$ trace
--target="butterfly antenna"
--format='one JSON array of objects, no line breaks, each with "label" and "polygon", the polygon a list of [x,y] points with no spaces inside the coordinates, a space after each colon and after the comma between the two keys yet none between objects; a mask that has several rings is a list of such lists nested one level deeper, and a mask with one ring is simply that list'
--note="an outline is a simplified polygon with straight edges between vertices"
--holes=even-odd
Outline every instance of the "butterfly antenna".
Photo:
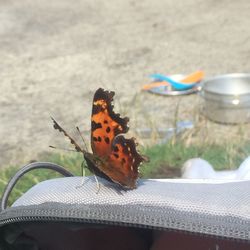
[{"label": "butterfly antenna", "polygon": [[51,145],[48,146],[51,148],[61,150],[75,152],[79,152],[73,149],[69,149],[60,147],[56,147]]},{"label": "butterfly antenna", "polygon": [[85,148],[86,152],[87,150],[87,145],[84,139],[78,126],[76,126],[76,128],[84,144]]},{"label": "butterfly antenna", "polygon": [[86,152],[86,151],[80,147],[74,139],[59,125],[53,117],[51,117],[52,121],[53,121],[54,125],[53,125],[55,129],[60,131],[61,132],[70,140],[71,144],[73,144],[77,152],[87,153]]}]

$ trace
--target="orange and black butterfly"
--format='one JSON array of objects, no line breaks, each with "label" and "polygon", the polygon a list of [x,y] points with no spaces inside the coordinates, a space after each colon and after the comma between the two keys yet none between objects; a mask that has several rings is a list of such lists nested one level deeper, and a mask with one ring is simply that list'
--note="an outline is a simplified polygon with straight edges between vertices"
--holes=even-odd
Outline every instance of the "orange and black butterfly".
[{"label": "orange and black butterfly", "polygon": [[137,152],[135,140],[134,138],[126,139],[122,134],[126,133],[129,129],[128,125],[129,117],[121,118],[120,115],[114,112],[112,103],[115,93],[112,91],[106,91],[100,88],[94,93],[91,121],[91,146],[93,153],[88,152],[79,146],[73,138],[52,118],[54,124],[54,128],[64,133],[65,136],[68,137],[78,152],[82,152],[86,161],[88,169],[94,174],[110,181],[118,184],[124,188],[129,189],[135,189],[139,173],[138,169],[140,164],[144,161],[147,161],[147,157],[141,155]]}]

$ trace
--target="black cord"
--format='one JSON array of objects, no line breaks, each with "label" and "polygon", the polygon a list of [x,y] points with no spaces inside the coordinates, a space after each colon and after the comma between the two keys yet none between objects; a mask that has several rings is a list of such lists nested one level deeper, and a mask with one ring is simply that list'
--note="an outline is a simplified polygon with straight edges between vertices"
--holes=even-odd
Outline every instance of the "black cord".
[{"label": "black cord", "polygon": [[23,175],[32,170],[37,169],[49,169],[58,172],[66,177],[70,177],[74,176],[72,173],[65,169],[61,166],[53,163],[47,162],[36,162],[29,164],[22,167],[9,181],[3,193],[2,200],[1,198],[0,210],[3,211],[7,206],[8,199],[14,187],[17,182]]}]

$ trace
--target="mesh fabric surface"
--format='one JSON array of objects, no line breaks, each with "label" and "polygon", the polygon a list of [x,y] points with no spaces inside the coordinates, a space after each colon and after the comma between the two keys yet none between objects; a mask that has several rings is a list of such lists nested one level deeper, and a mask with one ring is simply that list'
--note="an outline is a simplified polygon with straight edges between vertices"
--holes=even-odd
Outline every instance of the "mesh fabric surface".
[{"label": "mesh fabric surface", "polygon": [[36,185],[28,191],[14,203],[12,207],[2,211],[1,220],[7,219],[20,216],[55,218],[92,221],[109,224],[120,224],[158,228],[182,230],[195,233],[199,233],[246,240],[250,240],[250,181],[224,182],[213,182],[197,181],[195,182],[179,180],[139,180],[137,189],[128,191],[122,190],[114,184],[98,178],[101,186],[100,191],[96,193],[97,189],[96,180],[92,177],[85,177],[83,186],[79,187],[82,181],[82,177],[66,177],[45,181]]}]

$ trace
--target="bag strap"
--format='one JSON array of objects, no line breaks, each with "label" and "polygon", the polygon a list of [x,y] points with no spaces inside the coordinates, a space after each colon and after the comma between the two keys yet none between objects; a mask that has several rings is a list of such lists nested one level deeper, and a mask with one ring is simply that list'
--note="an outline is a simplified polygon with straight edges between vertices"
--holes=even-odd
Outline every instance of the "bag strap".
[{"label": "bag strap", "polygon": [[7,205],[8,199],[14,187],[20,178],[28,172],[32,170],[39,169],[49,169],[57,172],[61,174],[66,177],[70,177],[74,176],[73,174],[61,166],[53,163],[47,162],[35,162],[24,166],[19,170],[17,172],[9,181],[5,188],[4,192],[3,193],[0,205],[0,211],[2,211],[7,208]]}]

